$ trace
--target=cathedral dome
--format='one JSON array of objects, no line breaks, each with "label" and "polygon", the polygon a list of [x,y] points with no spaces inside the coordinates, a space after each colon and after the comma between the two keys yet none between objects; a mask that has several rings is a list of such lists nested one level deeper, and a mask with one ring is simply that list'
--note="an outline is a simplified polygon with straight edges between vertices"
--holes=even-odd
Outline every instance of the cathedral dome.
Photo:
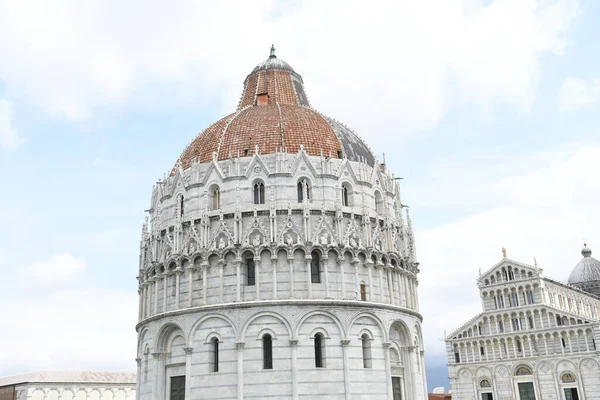
[{"label": "cathedral dome", "polygon": [[592,257],[591,258],[592,251],[585,244],[581,251],[583,257],[574,268],[569,277],[568,283],[573,285],[584,284],[596,281],[600,281],[600,261]]},{"label": "cathedral dome", "polygon": [[194,138],[178,159],[178,163],[185,169],[191,165],[192,161],[209,162],[215,157],[217,161],[235,157],[252,155],[257,149],[260,154],[268,154],[283,151],[294,153],[303,148],[310,155],[321,155],[334,158],[347,158],[354,161],[362,161],[374,167],[375,158],[371,150],[354,132],[344,125],[318,112],[311,107],[306,95],[302,78],[288,63],[276,57],[273,47],[268,59],[258,64],[245,79],[242,94],[236,111],[214,123]]}]

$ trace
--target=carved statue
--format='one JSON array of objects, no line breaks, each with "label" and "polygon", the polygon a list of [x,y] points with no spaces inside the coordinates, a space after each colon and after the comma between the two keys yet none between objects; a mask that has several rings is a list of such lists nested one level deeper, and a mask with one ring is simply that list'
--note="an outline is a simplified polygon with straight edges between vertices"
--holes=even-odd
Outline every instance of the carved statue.
[{"label": "carved statue", "polygon": [[191,243],[190,244],[189,249],[189,253],[191,254],[195,252],[195,247],[193,242]]},{"label": "carved statue", "polygon": [[259,234],[256,234],[252,242],[253,246],[257,247],[260,246],[261,242],[261,239]]},{"label": "carved statue", "polygon": [[286,233],[286,241],[287,245],[292,246],[294,243],[293,237],[288,233],[287,235]]},{"label": "carved statue", "polygon": [[224,249],[226,246],[225,242],[223,238],[224,237],[220,237],[219,242],[219,249]]},{"label": "carved statue", "polygon": [[350,246],[354,248],[358,247],[358,243],[357,242],[353,236],[350,236],[349,241]]},{"label": "carved statue", "polygon": [[329,234],[325,233],[320,237],[320,244],[323,245],[327,245],[328,243],[328,235]]},{"label": "carved statue", "polygon": [[507,257],[507,253],[505,248],[503,246],[502,250],[503,258],[506,258]]}]

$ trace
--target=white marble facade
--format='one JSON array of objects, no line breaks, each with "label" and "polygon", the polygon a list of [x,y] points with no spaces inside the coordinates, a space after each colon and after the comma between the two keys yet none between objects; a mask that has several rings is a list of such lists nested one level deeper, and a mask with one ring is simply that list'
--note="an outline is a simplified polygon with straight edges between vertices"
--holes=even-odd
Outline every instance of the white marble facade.
[{"label": "white marble facade", "polygon": [[[398,183],[384,165],[307,154],[302,147],[297,153],[254,154],[206,163],[194,163],[185,170],[178,164],[170,175],[153,187],[149,221],[145,222],[142,234],[139,279],[138,399],[162,400],[172,397],[172,376],[185,381],[185,399],[423,399],[427,397],[417,286],[418,265],[410,218],[403,215]],[[271,365],[265,364],[265,337],[272,347]]]},{"label": "white marble facade", "polygon": [[453,399],[464,400],[547,400],[600,399],[600,353],[596,345],[600,339],[600,324],[599,320],[600,298],[573,287],[544,277],[539,267],[518,262],[506,258],[481,275],[477,281],[481,296],[483,311],[446,338],[449,375]]},{"label": "white marble facade", "polygon": [[136,396],[136,377],[134,373],[109,371],[82,371],[73,370],[69,371],[42,371],[0,378],[0,399],[28,400],[134,400]]}]

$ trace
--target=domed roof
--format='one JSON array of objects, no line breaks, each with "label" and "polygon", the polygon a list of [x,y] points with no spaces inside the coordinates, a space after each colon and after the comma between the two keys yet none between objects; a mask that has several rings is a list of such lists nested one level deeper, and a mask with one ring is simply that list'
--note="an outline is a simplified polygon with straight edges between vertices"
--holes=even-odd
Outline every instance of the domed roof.
[{"label": "domed roof", "polygon": [[219,120],[197,136],[188,146],[179,157],[178,162],[184,169],[189,167],[194,159],[202,163],[211,161],[215,153],[218,161],[233,157],[251,155],[257,146],[262,155],[284,150],[290,153],[296,153],[302,146],[309,155],[323,155],[338,158],[345,156],[351,160],[363,161],[374,167],[375,158],[368,146],[352,131],[344,125],[323,115],[310,107],[301,76],[295,72],[289,64],[277,58],[272,46],[270,57],[256,66],[244,81],[244,88],[236,112]]},{"label": "domed roof", "polygon": [[586,283],[594,281],[600,281],[600,261],[592,257],[591,258],[592,250],[585,245],[581,251],[583,258],[577,264],[569,276],[568,283],[574,285]]},{"label": "domed roof", "polygon": [[268,59],[258,64],[253,70],[251,74],[258,72],[260,70],[277,69],[284,70],[295,73],[292,67],[286,62],[282,60],[277,58],[275,54],[275,49],[273,44],[271,48],[271,53]]}]

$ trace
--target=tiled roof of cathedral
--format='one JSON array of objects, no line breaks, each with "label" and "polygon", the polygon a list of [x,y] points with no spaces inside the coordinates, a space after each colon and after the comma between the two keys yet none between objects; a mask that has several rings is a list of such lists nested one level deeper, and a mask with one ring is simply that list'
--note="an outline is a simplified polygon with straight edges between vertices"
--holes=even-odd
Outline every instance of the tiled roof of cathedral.
[{"label": "tiled roof of cathedral", "polygon": [[132,372],[102,371],[91,371],[69,370],[67,371],[40,371],[4,377],[0,377],[0,387],[25,383],[118,383],[135,384],[136,380],[136,374]]},{"label": "tiled roof of cathedral", "polygon": [[296,153],[302,146],[309,155],[321,155],[339,158],[344,154],[349,160],[364,161],[373,167],[375,158],[369,148],[357,135],[344,125],[312,109],[305,92],[302,78],[290,65],[276,57],[272,47],[270,57],[256,66],[245,80],[244,87],[237,110],[213,124],[195,138],[182,153],[177,162],[185,169],[195,160],[202,163],[211,161],[215,152],[218,160],[253,154],[257,145],[260,153],[265,154],[284,150],[290,153]]}]

